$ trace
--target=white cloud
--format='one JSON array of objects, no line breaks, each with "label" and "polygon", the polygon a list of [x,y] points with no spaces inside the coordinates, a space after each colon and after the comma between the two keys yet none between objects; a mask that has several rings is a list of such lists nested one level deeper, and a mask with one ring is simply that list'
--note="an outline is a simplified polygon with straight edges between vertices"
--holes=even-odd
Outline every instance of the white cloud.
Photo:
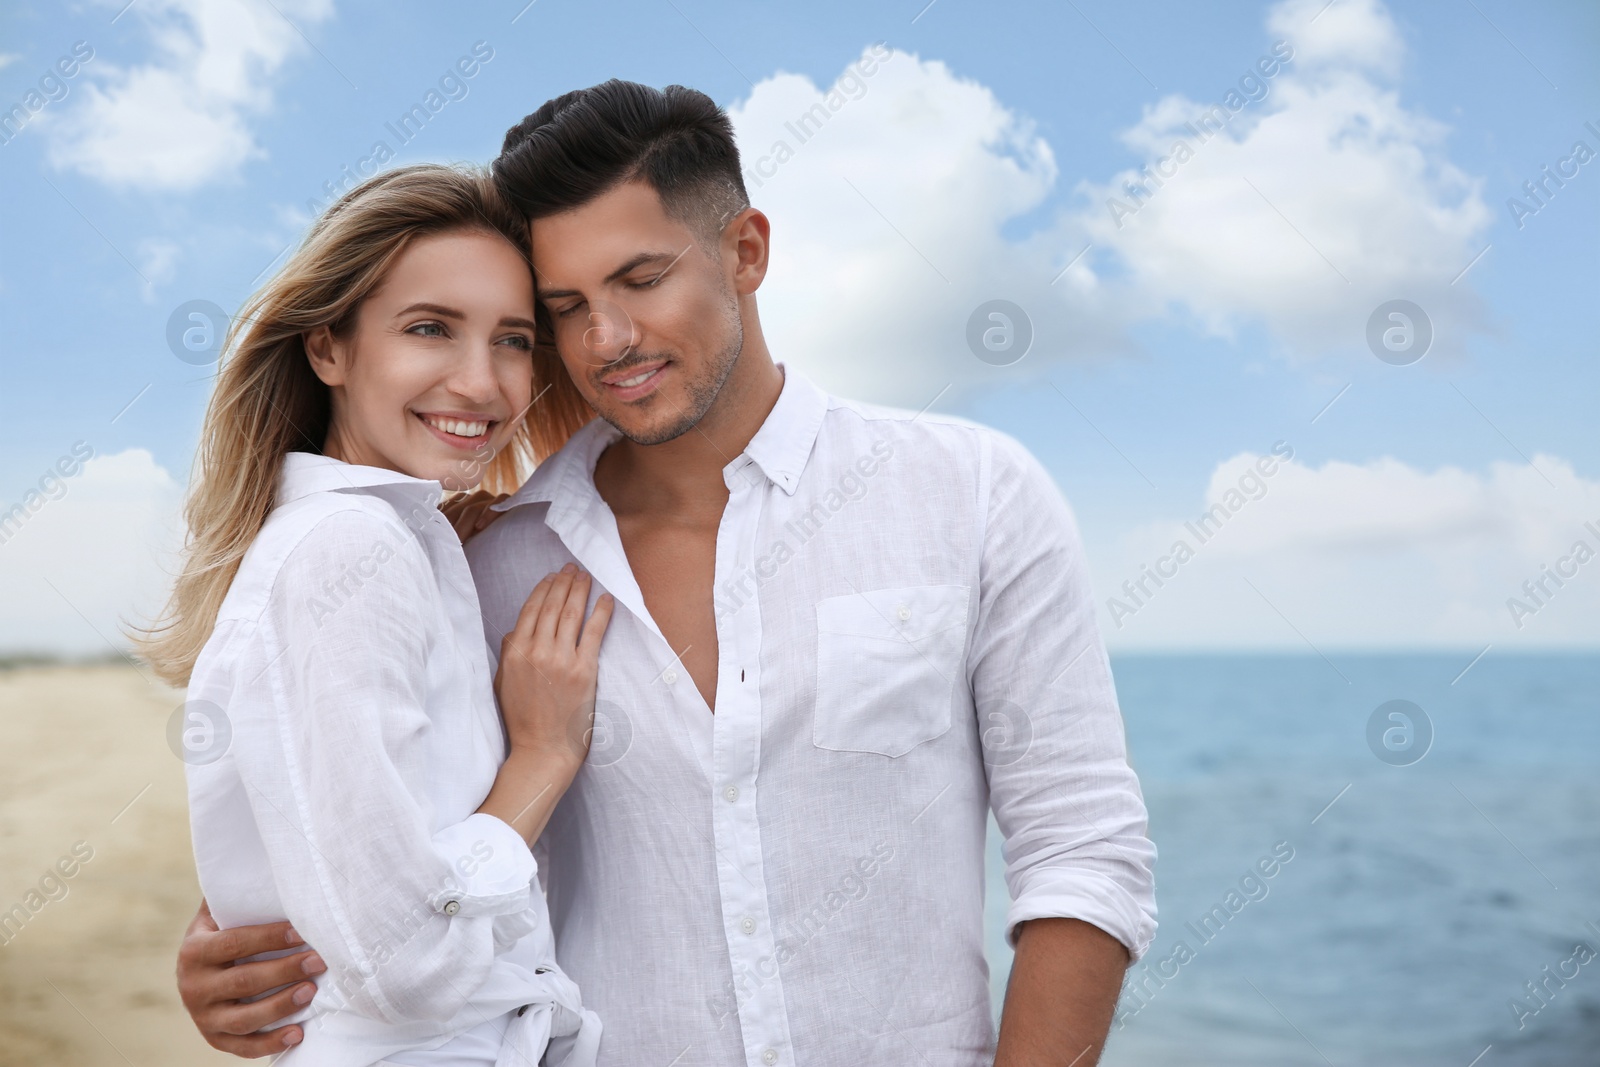
[{"label": "white cloud", "polygon": [[[1074,182],[1075,205],[1049,212],[1058,181],[1057,155],[1031,124],[982,85],[958,76],[942,63],[895,51],[868,77],[854,63],[831,88],[790,73],[765,79],[732,111],[753,200],[774,219],[773,270],[788,282],[762,294],[763,323],[781,355],[797,361],[829,388],[870,399],[920,406],[946,385],[1014,379],[1041,372],[1053,358],[1128,352],[1130,325],[1177,310],[1193,318],[1204,333],[1227,337],[1246,324],[1265,324],[1287,354],[1304,358],[1363,351],[1366,320],[1378,304],[1399,297],[1417,302],[1433,318],[1439,356],[1459,351],[1461,337],[1488,327],[1470,279],[1451,284],[1479,250],[1491,218],[1477,180],[1450,163],[1443,125],[1403,105],[1393,85],[1405,44],[1379,0],[1344,0],[1317,15],[1318,3],[1289,0],[1270,9],[1262,55],[1281,37],[1294,57],[1265,80],[1266,97],[1240,106],[1204,144],[1185,128],[1237,87],[1228,83],[1203,102],[1172,94],[1152,102],[1120,138],[1154,165],[1184,136],[1194,153],[1119,226],[1107,205],[1137,172]],[[976,360],[964,337],[969,314],[993,297],[1023,306],[1034,326],[1033,350],[1017,367],[1000,371]],[[1036,210],[1041,217],[1028,236],[1008,238],[1004,227]],[[1240,76],[1253,70],[1255,51],[1240,57]]]},{"label": "white cloud", "polygon": [[306,48],[298,29],[330,16],[333,0],[278,0],[277,4],[231,0],[146,0],[131,9],[126,17],[142,19],[150,28],[155,56],[145,64],[125,67],[97,64],[84,75],[91,79],[65,113],[49,125],[52,162],[112,185],[163,191],[185,191],[233,174],[244,162],[264,155],[251,130],[249,121],[271,109],[271,78],[288,58]]},{"label": "white cloud", "polygon": [[158,609],[170,581],[168,569],[181,536],[181,487],[144,448],[91,458],[74,474],[64,478],[41,471],[29,494],[3,503],[1,510],[21,504],[25,514],[6,516],[0,548],[0,601],[9,607],[0,616],[0,650],[25,650],[80,654],[110,653],[110,646],[127,647],[119,629],[123,621],[145,618]]},{"label": "white cloud", "polygon": [[[1365,464],[1330,461],[1319,467],[1246,453],[1218,464],[1192,515],[1151,523],[1134,531],[1098,561],[1097,584],[1107,639],[1123,645],[1318,645],[1559,645],[1600,641],[1600,481],[1583,479],[1564,459],[1539,454],[1528,464],[1495,463],[1483,474],[1448,466],[1427,472],[1387,457]],[[1553,568],[1562,585],[1544,575]]]},{"label": "white cloud", "polygon": [[[1420,304],[1433,321],[1439,354],[1457,354],[1464,335],[1487,328],[1481,303],[1467,284],[1451,284],[1479,251],[1492,215],[1480,196],[1482,183],[1453,166],[1445,152],[1446,126],[1404,107],[1389,83],[1404,49],[1395,27],[1378,0],[1347,0],[1310,22],[1320,4],[1292,0],[1273,9],[1268,24],[1293,57],[1268,79],[1241,63],[1241,78],[1251,74],[1267,93],[1254,104],[1238,84],[1220,86],[1215,100],[1201,102],[1171,95],[1152,105],[1122,139],[1149,162],[1101,183],[1084,182],[1079,189],[1094,205],[1081,216],[1098,249],[1107,249],[1135,287],[1158,304],[1181,305],[1212,334],[1229,337],[1241,323],[1264,322],[1290,354],[1313,355],[1362,347],[1367,316],[1387,299],[1404,298]],[[1207,135],[1197,120],[1210,110],[1221,129]],[[1126,186],[1142,182],[1149,194],[1131,194]],[[1234,111],[1223,103],[1231,89]]]},{"label": "white cloud", "polygon": [[1103,350],[1120,345],[1114,297],[1100,292],[1088,272],[1071,273],[1052,288],[1050,282],[1082,244],[1065,253],[1052,236],[1014,243],[1000,232],[1007,221],[1040,206],[1051,192],[1058,174],[1054,153],[1029,122],[1005,108],[984,85],[955,76],[944,64],[895,51],[867,77],[856,73],[878,53],[869,48],[832,88],[819,88],[802,75],[780,74],[761,82],[730,114],[738,131],[751,199],[774,220],[772,271],[784,281],[761,294],[763,326],[781,357],[794,360],[826,386],[857,396],[921,407],[946,385],[993,379],[993,369],[976,359],[963,340],[967,318],[980,303],[993,298],[1011,299],[1029,312],[1035,332],[1034,355]]}]

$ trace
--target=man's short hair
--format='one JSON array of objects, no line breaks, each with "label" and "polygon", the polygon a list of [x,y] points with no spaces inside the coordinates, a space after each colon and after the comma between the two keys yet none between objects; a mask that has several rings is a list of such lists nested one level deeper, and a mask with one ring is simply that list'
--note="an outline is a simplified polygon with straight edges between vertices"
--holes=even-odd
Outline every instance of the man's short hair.
[{"label": "man's short hair", "polygon": [[616,79],[555,97],[508,131],[501,152],[491,169],[502,194],[532,220],[580,207],[625,182],[641,179],[655,189],[667,214],[691,226],[703,239],[715,237],[735,214],[749,206],[731,120],[706,94],[675,84],[662,89]]}]

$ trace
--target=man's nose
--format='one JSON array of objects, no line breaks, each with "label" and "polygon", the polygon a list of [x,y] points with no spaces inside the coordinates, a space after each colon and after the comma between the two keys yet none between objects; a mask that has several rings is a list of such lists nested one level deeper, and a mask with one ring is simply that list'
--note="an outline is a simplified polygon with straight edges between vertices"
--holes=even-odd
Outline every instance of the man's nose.
[{"label": "man's nose", "polygon": [[582,347],[586,358],[595,365],[603,365],[615,362],[637,346],[639,342],[637,325],[624,307],[613,301],[591,302],[588,314],[588,326],[582,337]]}]

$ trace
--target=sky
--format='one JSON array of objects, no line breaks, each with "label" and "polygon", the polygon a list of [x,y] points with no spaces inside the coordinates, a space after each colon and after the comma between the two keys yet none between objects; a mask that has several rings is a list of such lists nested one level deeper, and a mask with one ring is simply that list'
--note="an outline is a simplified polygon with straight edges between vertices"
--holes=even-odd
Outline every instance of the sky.
[{"label": "sky", "polygon": [[701,88],[732,114],[752,201],[773,220],[773,262],[758,303],[774,355],[839,395],[975,419],[1017,437],[1045,462],[1073,506],[1090,560],[1105,641],[1115,650],[1452,648],[1473,654],[1600,645],[1600,372],[1595,361],[1600,262],[1600,7],[1575,2],[1290,0],[1279,3],[823,3],[519,0],[452,5],[311,0],[79,0],[6,4],[0,15],[0,312],[0,519],[0,600],[0,650],[92,654],[123,645],[118,625],[158,606],[182,531],[178,511],[213,378],[216,326],[272,274],[333,194],[378,168],[421,161],[488,162],[507,129],[548,97],[612,77]]}]

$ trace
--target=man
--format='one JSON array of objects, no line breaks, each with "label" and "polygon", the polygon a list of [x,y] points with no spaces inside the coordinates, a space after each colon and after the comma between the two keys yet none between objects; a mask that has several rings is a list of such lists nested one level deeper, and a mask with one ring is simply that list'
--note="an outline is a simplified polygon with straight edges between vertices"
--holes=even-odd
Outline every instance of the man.
[{"label": "man", "polygon": [[[1041,466],[1009,437],[958,420],[869,407],[830,397],[769,355],[754,299],[768,267],[769,221],[747,201],[729,120],[704,94],[614,81],[552,100],[509,133],[494,175],[530,219],[539,295],[565,367],[600,417],[539,468],[468,548],[493,648],[539,576],[576,561],[619,605],[605,640],[590,758],[541,838],[541,866],[561,961],[605,1024],[601,1062],[619,1065],[1094,1064],[1105,1039],[1125,968],[1154,938],[1153,859],[1076,531],[1067,506]],[[283,925],[215,933],[201,917],[180,954],[180,988],[209,1041],[248,1056],[278,1051],[295,1030],[250,1033],[289,1013],[312,952],[228,969],[225,962],[286,943]],[[1013,967],[996,1049],[982,941],[984,833],[991,805],[1005,841]],[[300,982],[254,1005],[237,1001],[289,982]]]}]

